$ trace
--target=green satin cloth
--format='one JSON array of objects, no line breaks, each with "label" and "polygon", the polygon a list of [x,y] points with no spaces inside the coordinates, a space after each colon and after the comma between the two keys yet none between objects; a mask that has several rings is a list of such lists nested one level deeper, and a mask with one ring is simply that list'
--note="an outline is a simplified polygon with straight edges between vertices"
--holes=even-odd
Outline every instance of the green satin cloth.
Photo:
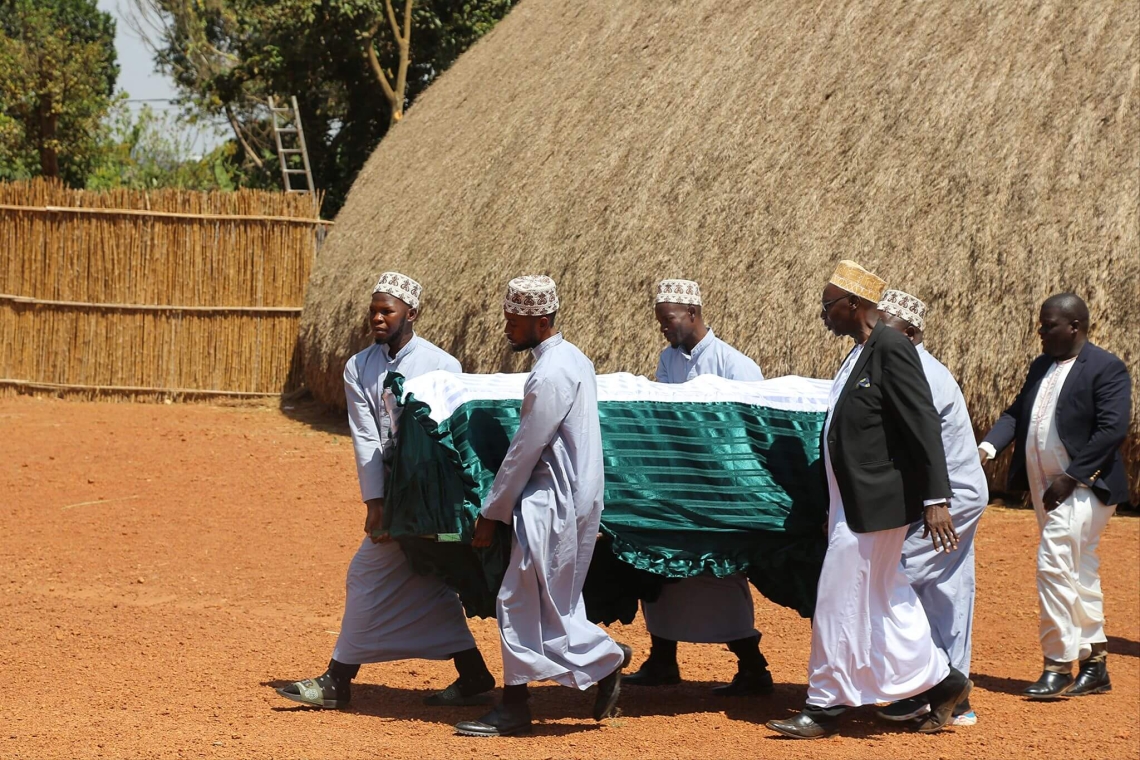
[{"label": "green satin cloth", "polygon": [[[606,540],[599,542],[584,594],[591,619],[604,622],[633,620],[639,598],[653,598],[661,582],[708,572],[720,577],[743,572],[765,597],[810,617],[826,543],[827,494],[818,453],[823,413],[786,411],[737,403],[600,402],[599,406],[606,476],[602,530]],[[470,539],[475,519],[518,424],[520,401],[475,401],[464,404],[439,426],[431,420],[426,406],[409,394],[404,399],[386,502],[386,528],[401,542],[417,570],[438,574],[458,589],[469,615],[493,616],[495,595],[509,551],[510,529],[504,525],[491,549],[479,552],[480,578],[473,582],[470,565],[454,561],[461,549],[415,537],[440,533],[459,533],[465,545]],[[402,378],[391,374],[387,382],[400,394]],[[599,554],[605,547],[619,563]]]}]

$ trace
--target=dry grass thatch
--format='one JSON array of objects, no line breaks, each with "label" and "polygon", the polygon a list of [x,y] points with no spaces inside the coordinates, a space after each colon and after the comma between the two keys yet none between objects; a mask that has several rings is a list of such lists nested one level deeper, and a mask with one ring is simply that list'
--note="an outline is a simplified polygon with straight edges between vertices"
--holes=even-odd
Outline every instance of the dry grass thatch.
[{"label": "dry grass thatch", "polygon": [[[1034,333],[1038,305],[1049,293],[1069,289],[1084,295],[1094,314],[1093,340],[1120,355],[1139,378],[1140,198],[1140,6],[1133,0],[930,0],[921,3],[704,0],[690,3],[526,0],[422,96],[363,169],[316,267],[307,298],[301,333],[306,381],[321,400],[341,404],[340,368],[360,344],[360,325],[372,280],[384,268],[405,271],[426,285],[422,334],[456,354],[470,372],[524,367],[502,341],[499,302],[508,277],[544,272],[558,279],[564,305],[560,326],[604,371],[652,372],[661,343],[650,309],[654,282],[670,275],[699,279],[706,294],[706,315],[719,334],[758,360],[767,375],[832,376],[848,345],[827,335],[818,319],[820,291],[837,258],[854,258],[931,305],[927,345],[957,374],[978,428],[986,428],[1012,398],[1038,345]],[[1129,457],[1134,492],[1140,491],[1140,429],[1134,404]]]},{"label": "dry grass thatch", "polygon": [[[201,390],[245,394],[275,394],[299,382],[299,367],[294,356],[299,313],[314,254],[313,202],[308,198],[267,192],[205,193],[171,191],[90,193],[41,182],[0,184],[0,330],[0,384],[7,388],[77,391],[93,395],[110,386],[133,398],[147,393],[146,389]],[[83,213],[52,208],[114,209],[114,213]]]}]

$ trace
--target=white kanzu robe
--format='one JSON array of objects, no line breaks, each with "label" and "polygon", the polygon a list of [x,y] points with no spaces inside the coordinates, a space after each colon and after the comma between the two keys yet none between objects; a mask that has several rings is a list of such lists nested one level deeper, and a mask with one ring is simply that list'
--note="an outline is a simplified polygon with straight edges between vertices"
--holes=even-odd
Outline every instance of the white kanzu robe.
[{"label": "white kanzu robe", "polygon": [[973,428],[962,392],[949,370],[920,344],[917,348],[941,423],[941,433],[952,491],[950,515],[959,539],[958,549],[949,553],[937,551],[930,536],[923,538],[924,524],[920,521],[910,527],[903,548],[904,571],[922,603],[930,624],[935,644],[948,655],[951,666],[968,675],[970,671],[972,621],[975,597],[975,562],[974,539],[980,519],[988,503],[988,487],[975,441]]},{"label": "white kanzu robe", "polygon": [[1107,506],[1086,486],[1078,485],[1071,496],[1050,512],[1044,511],[1043,496],[1053,479],[1065,472],[1070,464],[1070,458],[1057,430],[1056,409],[1061,390],[1075,360],[1053,363],[1041,382],[1033,407],[1026,444],[1026,461],[1030,492],[1041,534],[1037,558],[1037,582],[1040,611],[1040,639],[1044,657],[1057,663],[1067,663],[1087,658],[1091,652],[1091,644],[1105,642],[1103,601],[1097,551],[1101,536],[1116,506]]},{"label": "white kanzu robe", "polygon": [[619,668],[624,653],[602,629],[587,620],[582,590],[595,544],[603,506],[604,475],[595,372],[591,361],[558,333],[534,349],[535,363],[525,384],[519,425],[482,508],[481,516],[512,525],[514,533],[510,561],[497,599],[497,616],[500,628],[505,685],[520,685],[533,681],[550,680],[584,690]]},{"label": "white kanzu robe", "polygon": [[[754,607],[749,583],[743,575],[720,578],[707,573],[664,585],[657,602],[643,602],[642,609],[649,632],[664,639],[697,643],[723,643],[758,635],[754,625]],[[689,355],[683,348],[666,347],[661,353],[655,379],[661,383],[684,383],[698,376],[711,374],[728,379],[744,381],[762,381],[764,377],[759,367],[753,360],[715,336],[711,328]]]},{"label": "white kanzu robe", "polygon": [[[414,658],[446,659],[455,653],[476,647],[458,595],[438,578],[415,574],[397,542],[375,544],[366,536],[351,562],[346,579],[346,598],[340,633],[332,657],[345,664],[361,664]],[[460,363],[440,348],[416,336],[392,358],[386,345],[376,344],[353,356],[346,365],[344,376],[348,412],[362,500],[384,497],[385,470],[380,454],[391,423],[382,401],[383,381],[390,370],[410,378],[437,370],[461,372]]]},{"label": "white kanzu robe", "polygon": [[900,700],[920,694],[943,680],[950,673],[946,656],[935,647],[924,609],[902,570],[900,558],[908,527],[858,534],[847,526],[842,497],[825,443],[834,407],[863,347],[860,343],[848,355],[833,383],[824,437],[824,459],[830,499],[829,542],[819,581],[817,604],[813,620],[807,704],[819,707],[855,706]]}]

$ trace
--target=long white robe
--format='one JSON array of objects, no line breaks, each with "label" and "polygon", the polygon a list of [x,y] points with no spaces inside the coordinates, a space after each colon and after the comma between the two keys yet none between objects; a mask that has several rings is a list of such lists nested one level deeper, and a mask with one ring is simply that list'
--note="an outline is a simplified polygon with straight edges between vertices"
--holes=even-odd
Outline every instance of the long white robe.
[{"label": "long white robe", "polygon": [[952,492],[950,515],[959,539],[958,549],[949,553],[936,550],[931,537],[923,538],[924,526],[920,520],[910,527],[903,548],[904,571],[921,601],[930,624],[934,642],[948,657],[951,666],[968,675],[970,671],[972,622],[975,597],[975,562],[974,539],[982,515],[988,503],[988,487],[975,441],[973,428],[962,392],[948,369],[919,344],[917,348],[941,423],[941,435],[946,457]]},{"label": "long white robe", "polygon": [[752,359],[717,337],[712,328],[708,328],[706,336],[696,345],[690,354],[681,347],[667,347],[660,354],[655,380],[662,383],[682,383],[701,375],[711,374],[728,379],[743,381],[758,381],[764,379],[761,369]]},{"label": "long white robe", "polygon": [[824,437],[824,459],[830,499],[829,542],[819,581],[816,610],[813,620],[807,704],[819,707],[855,706],[899,700],[920,694],[943,680],[949,673],[946,655],[935,647],[924,609],[902,570],[901,554],[908,527],[859,534],[848,528],[842,498],[826,444],[832,411],[863,348],[859,343],[847,357],[833,383]]},{"label": "long white robe", "polygon": [[557,334],[533,350],[535,362],[525,384],[519,425],[480,512],[483,517],[512,525],[514,534],[510,560],[497,600],[505,685],[520,685],[531,681],[552,680],[584,691],[621,665],[624,653],[604,631],[587,620],[582,590],[595,544],[603,506],[604,474],[594,366],[577,348]]},{"label": "long white robe", "polygon": [[[375,544],[366,536],[351,561],[347,575],[345,609],[332,659],[351,665],[413,658],[446,659],[455,653],[475,647],[458,594],[436,577],[415,574],[397,542]],[[380,455],[391,424],[382,400],[384,378],[390,370],[410,378],[437,370],[461,372],[460,362],[439,348],[416,335],[392,358],[386,345],[376,344],[353,356],[345,366],[344,377],[348,413],[362,500],[384,497],[385,468]]]},{"label": "long white robe", "polygon": [[1075,360],[1054,363],[1042,379],[1033,407],[1026,443],[1026,461],[1030,492],[1041,534],[1037,557],[1037,583],[1040,613],[1040,639],[1044,657],[1057,663],[1069,663],[1089,657],[1092,644],[1105,642],[1103,601],[1097,552],[1100,538],[1116,506],[1105,506],[1090,488],[1078,484],[1071,496],[1049,512],[1044,510],[1043,495],[1053,480],[1066,471],[1071,461],[1057,429],[1056,409],[1061,390]]},{"label": "long white robe", "polygon": [[[665,639],[695,643],[723,643],[758,635],[754,625],[754,606],[749,583],[742,574],[719,578],[707,573],[673,583],[665,584],[656,602],[643,602],[642,609],[649,632]],[[683,383],[702,375],[713,375],[738,381],[762,381],[764,377],[759,367],[753,360],[715,336],[711,327],[704,338],[687,354],[683,348],[666,347],[661,353],[655,378],[660,383]]]}]

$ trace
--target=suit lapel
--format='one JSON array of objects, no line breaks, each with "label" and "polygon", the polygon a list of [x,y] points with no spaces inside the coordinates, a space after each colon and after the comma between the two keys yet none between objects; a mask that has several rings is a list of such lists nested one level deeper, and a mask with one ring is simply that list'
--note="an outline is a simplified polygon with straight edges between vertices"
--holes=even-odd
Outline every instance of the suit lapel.
[{"label": "suit lapel", "polygon": [[1077,378],[1083,370],[1085,364],[1088,357],[1089,344],[1086,340],[1085,346],[1084,344],[1067,376],[1058,397],[1057,408],[1059,409],[1066,408],[1068,398],[1072,393],[1074,388],[1078,386]]},{"label": "suit lapel", "polygon": [[863,348],[846,382],[833,411],[833,418],[838,415],[838,411],[841,407],[863,371],[869,359],[880,332],[884,327],[883,322],[878,322]]}]

